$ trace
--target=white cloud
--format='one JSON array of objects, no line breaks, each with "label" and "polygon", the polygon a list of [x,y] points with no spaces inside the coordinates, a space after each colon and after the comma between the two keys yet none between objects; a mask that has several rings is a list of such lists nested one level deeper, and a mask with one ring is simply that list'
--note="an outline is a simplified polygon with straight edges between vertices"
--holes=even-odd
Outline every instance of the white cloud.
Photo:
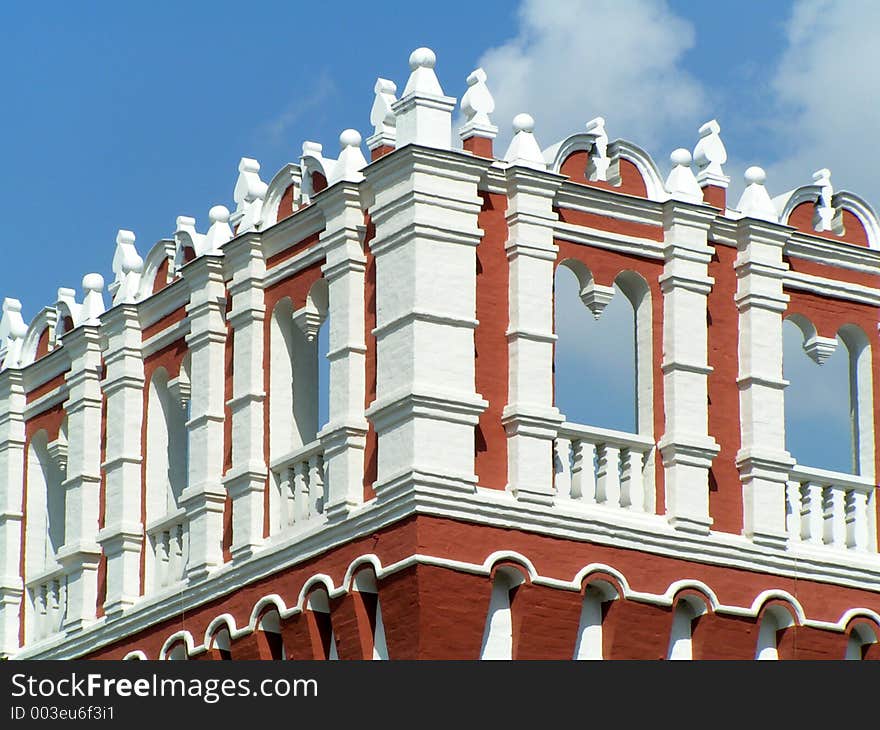
[{"label": "white cloud", "polygon": [[337,87],[327,69],[323,69],[320,74],[315,80],[309,92],[294,99],[280,112],[270,119],[261,124],[257,131],[257,137],[271,145],[286,144],[289,130],[309,113],[319,109],[337,94]]},{"label": "white cloud", "polygon": [[830,168],[835,189],[845,188],[866,198],[875,208],[880,207],[880,183],[876,171],[880,163],[876,134],[880,126],[880,64],[878,60],[877,30],[880,26],[880,4],[872,0],[798,0],[794,5],[787,29],[787,45],[772,81],[780,105],[772,125],[779,140],[780,158],[768,171],[768,183],[774,194],[811,182],[811,172],[824,167]]},{"label": "white cloud", "polygon": [[496,99],[495,123],[501,128],[502,141],[509,139],[510,120],[519,112],[529,112],[536,120],[536,135],[544,148],[567,136],[583,130],[583,123],[596,116],[605,116],[610,138],[628,138],[652,152],[661,163],[674,146],[692,146],[706,106],[704,89],[698,81],[682,69],[680,62],[684,53],[694,45],[695,33],[692,24],[673,13],[662,0],[590,0],[524,0],[519,9],[519,32],[516,37],[484,53],[479,63],[487,70],[489,85]]}]

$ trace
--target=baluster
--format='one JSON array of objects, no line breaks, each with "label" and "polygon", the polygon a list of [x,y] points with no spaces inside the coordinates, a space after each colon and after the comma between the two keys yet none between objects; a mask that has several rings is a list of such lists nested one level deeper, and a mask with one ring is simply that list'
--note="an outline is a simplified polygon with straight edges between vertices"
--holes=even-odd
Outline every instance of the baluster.
[{"label": "baluster", "polygon": [[865,551],[868,547],[868,528],[867,495],[859,490],[848,490],[845,495],[846,547]]},{"label": "baluster", "polygon": [[[584,495],[583,491],[584,483],[584,441],[577,439],[570,442],[570,458],[571,462],[570,489],[570,495],[572,499],[582,499]],[[592,473],[592,464],[590,464],[590,473]]]},{"label": "baluster", "polygon": [[830,485],[823,488],[823,496],[824,540],[825,544],[835,547],[845,547],[845,514],[844,495],[842,490]]},{"label": "baluster", "polygon": [[311,456],[308,463],[309,469],[309,493],[311,505],[311,515],[323,514],[324,500],[323,457],[319,452]]},{"label": "baluster", "polygon": [[55,621],[54,630],[59,631],[62,629],[64,621],[66,617],[67,605],[67,577],[65,576],[57,580],[58,598],[58,609],[57,620]]},{"label": "baluster", "polygon": [[569,439],[562,437],[557,437],[554,441],[553,451],[554,481],[556,497],[560,499],[574,496],[573,491],[573,483],[572,478],[573,470],[570,466],[570,450],[572,443]]},{"label": "baluster", "polygon": [[821,545],[824,541],[824,523],[823,486],[819,483],[808,481],[801,484],[799,490],[801,502],[800,508],[801,530],[802,539],[814,544]]},{"label": "baluster", "polygon": [[35,594],[36,598],[35,603],[35,632],[38,638],[42,638],[45,634],[45,629],[47,621],[48,601],[48,584],[44,583],[38,586]]},{"label": "baluster", "polygon": [[295,484],[294,471],[292,467],[287,466],[282,469],[281,474],[280,508],[281,514],[279,524],[281,528],[292,526],[294,524],[295,504]]},{"label": "baluster", "polygon": [[643,454],[629,447],[622,452],[621,487],[621,494],[620,503],[622,507],[628,507],[634,511],[643,512],[645,502],[643,472]]},{"label": "baluster", "polygon": [[308,485],[307,462],[299,461],[294,464],[294,524],[304,521],[308,516]]},{"label": "baluster", "polygon": [[173,583],[181,579],[183,575],[183,552],[182,547],[183,533],[183,525],[179,524],[172,527],[172,535],[171,546],[173,558],[172,563],[171,579],[169,582]]},{"label": "baluster", "polygon": [[170,533],[166,530],[161,530],[158,536],[159,550],[159,558],[157,561],[157,568],[158,586],[163,587],[167,585],[168,580],[170,553]]},{"label": "baluster", "polygon": [[799,541],[803,539],[802,530],[800,483],[790,480],[786,484],[786,531],[790,540],[795,540]]},{"label": "baluster", "polygon": [[620,505],[620,485],[619,462],[620,451],[618,447],[600,443],[597,447],[597,467],[596,474],[597,478],[596,501],[600,503],[605,503],[611,506],[616,507]]},{"label": "baluster", "polygon": [[596,447],[592,442],[578,440],[579,465],[578,480],[579,481],[580,497],[586,503],[593,504],[598,501],[597,493],[596,472]]}]

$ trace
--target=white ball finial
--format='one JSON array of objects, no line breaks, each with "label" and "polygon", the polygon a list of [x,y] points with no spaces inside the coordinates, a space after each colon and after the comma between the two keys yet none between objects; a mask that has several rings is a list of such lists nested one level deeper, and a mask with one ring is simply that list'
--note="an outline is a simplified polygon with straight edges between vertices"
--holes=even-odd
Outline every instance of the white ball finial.
[{"label": "white ball finial", "polygon": [[763,185],[766,180],[766,174],[762,167],[756,166],[752,166],[747,168],[744,174],[744,178],[747,184],[754,184]]},{"label": "white ball finial", "polygon": [[84,276],[82,282],[82,287],[85,292],[102,292],[104,287],[104,279],[99,273],[89,273]]},{"label": "white ball finial", "polygon": [[409,57],[409,64],[412,72],[421,67],[433,69],[436,63],[436,54],[429,48],[425,47],[421,47],[414,50]]},{"label": "white ball finial", "polygon": [[362,140],[362,136],[356,129],[346,129],[339,135],[339,140],[341,147],[360,147]]},{"label": "white ball finial", "polygon": [[224,223],[228,222],[230,215],[229,209],[222,205],[215,205],[209,211],[209,219],[212,224],[219,222]]},{"label": "white ball finial", "polygon": [[670,156],[670,159],[673,165],[678,166],[690,166],[692,161],[691,153],[686,148],[678,148],[673,151]]},{"label": "white ball finial", "polygon": [[519,113],[513,119],[513,128],[515,133],[523,132],[532,133],[534,130],[535,123],[533,117],[526,113]]}]

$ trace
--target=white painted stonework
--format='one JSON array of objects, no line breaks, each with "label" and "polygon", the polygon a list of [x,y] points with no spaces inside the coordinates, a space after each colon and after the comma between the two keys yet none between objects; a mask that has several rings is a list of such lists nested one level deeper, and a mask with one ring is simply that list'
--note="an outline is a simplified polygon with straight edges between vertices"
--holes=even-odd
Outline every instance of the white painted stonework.
[{"label": "white painted stonework", "polygon": [[[18,300],[4,297],[0,322],[0,657],[80,656],[232,593],[240,587],[422,515],[658,556],[788,578],[797,577],[880,593],[880,556],[877,551],[873,360],[878,336],[849,322],[835,334],[794,313],[808,356],[821,365],[833,354],[839,336],[850,354],[854,471],[845,475],[794,462],[786,447],[781,325],[795,291],[857,307],[880,307],[880,288],[864,275],[880,275],[880,225],[870,205],[852,193],[834,190],[827,167],[802,187],[771,198],[763,169],[749,167],[741,199],[724,211],[703,202],[708,187],[727,188],[727,154],[716,119],[702,125],[694,150],[676,148],[664,175],[646,151],[626,140],[610,140],[603,117],[572,122],[581,132],[542,149],[539,110],[496,121],[490,79],[478,68],[458,84],[463,123],[452,130],[457,100],[442,90],[434,51],[422,47],[412,52],[406,79],[377,79],[366,141],[356,128],[341,130],[337,159],[307,140],[298,159],[271,176],[252,157],[241,156],[228,205],[210,206],[207,224],[179,215],[169,236],[138,252],[133,231],[118,230],[107,281],[92,272],[27,321]],[[599,320],[617,290],[633,305],[636,426],[633,434],[569,420],[554,399],[554,276],[565,265],[578,277],[580,301]],[[763,608],[771,593],[746,606],[676,600],[676,584],[665,594],[631,589],[620,571],[602,564],[575,576],[530,571],[531,584],[578,592],[591,569],[620,576],[620,592],[605,581],[585,588],[571,657],[603,659],[602,607],[626,599],[670,609],[667,659],[693,658],[693,628],[706,611],[761,620],[755,658],[775,658],[786,615]],[[480,657],[508,659],[514,649],[511,598],[523,576],[494,564],[416,553],[365,578],[338,585],[278,608],[276,619],[239,627],[221,612],[206,637],[169,632],[162,658],[199,654],[307,610],[328,612],[333,600],[353,591],[382,594],[382,579],[414,565],[433,565],[492,579]],[[721,250],[735,252],[735,294],[726,345],[735,363],[739,418],[733,490],[741,507],[742,530],[718,530],[711,512],[712,471],[722,447],[710,429],[710,298],[718,286],[712,272]],[[479,391],[478,328],[493,326],[506,345],[507,390],[498,404]],[[479,476],[476,426],[491,412],[506,451],[493,484]],[[460,148],[471,137],[495,139],[498,124],[511,125],[514,136],[496,160]],[[798,625],[843,633],[853,615],[875,609],[859,605],[829,622],[798,614]],[[377,609],[374,659],[389,659],[387,606]],[[328,361],[327,421],[318,423],[320,359]],[[864,227],[868,246],[848,244],[842,222],[852,216]],[[505,270],[478,266],[479,246],[496,246]],[[574,152],[588,155],[578,180],[559,173]],[[490,193],[506,205],[488,232],[485,199]],[[490,307],[478,310],[481,288],[502,275]],[[794,209],[810,205],[810,230],[789,225]],[[851,634],[849,656],[877,638]],[[608,281],[599,254],[623,262]],[[584,259],[559,261],[566,246],[577,246]],[[621,191],[637,174],[645,194]],[[792,256],[824,269],[789,266]]]}]

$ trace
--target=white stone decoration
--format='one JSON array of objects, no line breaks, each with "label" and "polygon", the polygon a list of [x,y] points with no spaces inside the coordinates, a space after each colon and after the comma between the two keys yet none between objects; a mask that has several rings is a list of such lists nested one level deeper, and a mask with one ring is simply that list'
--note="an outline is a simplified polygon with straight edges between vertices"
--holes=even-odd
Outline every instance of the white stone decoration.
[{"label": "white stone decoration", "polygon": [[495,101],[486,83],[487,75],[484,69],[480,67],[473,71],[467,78],[468,89],[463,96],[460,103],[461,110],[466,117],[466,121],[459,131],[459,135],[463,139],[476,136],[493,139],[497,136],[498,129],[492,122],[490,116],[495,111]]},{"label": "white stone decoration", "polygon": [[610,160],[608,154],[608,145],[609,139],[605,127],[605,119],[599,115],[586,123],[586,135],[592,139],[592,144],[589,154],[589,160],[587,170],[587,179],[593,181],[607,181],[607,177]]},{"label": "white stone decoration", "polygon": [[205,253],[219,253],[222,245],[233,238],[233,231],[229,224],[230,214],[229,210],[223,205],[215,205],[209,211],[209,219],[211,224],[205,236],[204,243],[204,249]]},{"label": "white stone decoration", "polygon": [[321,311],[311,302],[307,302],[304,306],[293,312],[292,317],[295,324],[303,333],[309,342],[314,342],[316,339],[321,326],[326,318],[326,312]]},{"label": "white stone decoration", "polygon": [[397,86],[393,81],[379,77],[376,82],[374,89],[375,96],[370,115],[370,121],[374,128],[374,134],[367,138],[367,148],[373,150],[382,147],[394,147],[396,143],[396,119],[393,106],[396,101]]},{"label": "white stone decoration", "polygon": [[238,165],[239,175],[233,193],[236,210],[229,218],[230,225],[237,226],[236,230],[238,234],[259,228],[261,220],[263,203],[269,186],[259,178],[260,165],[258,161],[252,158],[242,157]]},{"label": "white stone decoration", "polygon": [[778,212],[765,187],[766,173],[761,167],[752,166],[746,169],[744,176],[746,187],[742,194],[736,207],[741,217],[746,217],[775,223],[778,222]]},{"label": "white stone decoration", "polygon": [[174,236],[176,254],[175,252],[174,267],[175,273],[180,271],[185,261],[185,249],[191,248],[195,258],[206,252],[205,234],[198,233],[196,229],[196,221],[193,217],[181,215],[176,218],[176,224]]},{"label": "white stone decoration", "polygon": [[21,315],[22,306],[19,300],[7,297],[3,299],[2,308],[2,317],[0,317],[0,369],[18,367],[24,341],[28,328]]},{"label": "white stone decoration", "polygon": [[94,273],[85,275],[82,281],[82,285],[84,296],[80,312],[80,320],[77,324],[84,324],[95,325],[99,324],[99,317],[105,310],[105,306],[103,298],[104,280],[100,274]]},{"label": "white stone decoration", "polygon": [[138,299],[139,293],[141,276],[143,272],[144,262],[135,248],[135,235],[132,231],[120,229],[117,234],[115,251],[112,266],[115,278],[108,288],[113,305],[134,302]]},{"label": "white stone decoration", "polygon": [[76,292],[73,288],[61,287],[57,290],[55,309],[57,313],[57,321],[55,331],[55,341],[60,343],[60,339],[68,330],[64,319],[68,316],[72,325],[71,329],[76,327],[80,324],[81,318],[81,311],[82,305],[76,302]]},{"label": "white stone decoration", "polygon": [[346,129],[340,134],[339,139],[341,150],[328,181],[329,186],[341,180],[352,182],[358,182],[363,179],[362,169],[367,165],[367,161],[361,150],[362,136],[356,129]]},{"label": "white stone decoration", "polygon": [[693,152],[693,159],[698,168],[697,179],[701,186],[711,185],[724,188],[729,185],[729,177],[724,174],[723,166],[727,161],[727,152],[720,135],[721,128],[717,120],[713,119],[703,124],[699,130],[700,138]]},{"label": "white stone decoration", "polygon": [[820,189],[814,212],[813,223],[814,228],[817,232],[826,231],[833,231],[839,235],[843,233],[842,217],[841,211],[835,210],[832,199],[834,193],[831,181],[831,171],[825,167],[813,173],[813,183]]},{"label": "white stone decoration", "polygon": [[601,315],[614,296],[615,290],[613,286],[607,286],[596,284],[595,280],[591,279],[580,291],[580,297],[583,302],[591,312],[596,320],[600,319]]},{"label": "white stone decoration", "polygon": [[691,168],[692,159],[689,150],[682,148],[678,148],[672,152],[670,157],[673,167],[665,182],[665,186],[670,196],[675,199],[698,204],[703,202],[702,190]]},{"label": "white stone decoration", "polygon": [[520,113],[515,116],[512,123],[514,135],[503,159],[511,165],[531,168],[537,170],[546,170],[546,163],[540,147],[533,133],[535,125],[534,119],[528,114]]},{"label": "white stone decoration", "polygon": [[398,148],[410,144],[415,144],[443,149],[450,149],[452,129],[451,124],[452,114],[456,100],[445,95],[434,71],[437,56],[431,49],[422,47],[413,51],[409,59],[411,73],[400,99],[392,105],[396,120],[397,137],[396,144]]}]

